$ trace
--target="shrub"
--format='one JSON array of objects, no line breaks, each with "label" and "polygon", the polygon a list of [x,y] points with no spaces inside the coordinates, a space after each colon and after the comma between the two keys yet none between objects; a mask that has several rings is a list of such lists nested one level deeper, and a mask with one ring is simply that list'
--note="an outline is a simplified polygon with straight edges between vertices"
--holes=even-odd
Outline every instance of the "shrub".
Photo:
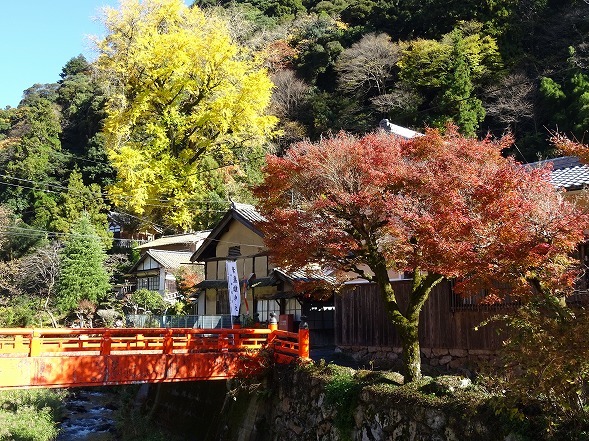
[{"label": "shrub", "polygon": [[157,291],[152,291],[145,289],[139,289],[131,294],[129,299],[131,306],[137,309],[142,308],[146,313],[149,312],[155,314],[159,314],[166,310],[169,305]]},{"label": "shrub", "polygon": [[538,407],[546,416],[549,431],[561,430],[557,426],[569,426],[569,431],[573,425],[580,431],[589,428],[589,343],[585,337],[589,332],[589,313],[586,309],[578,307],[570,308],[547,302],[537,302],[523,306],[511,315],[501,318],[510,335],[500,353],[503,374],[497,380],[514,408],[520,407],[525,413]]},{"label": "shrub", "polygon": [[41,441],[53,441],[57,435],[58,431],[56,422],[61,415],[62,401],[66,394],[65,390],[41,389],[28,390],[0,391],[0,440]]}]

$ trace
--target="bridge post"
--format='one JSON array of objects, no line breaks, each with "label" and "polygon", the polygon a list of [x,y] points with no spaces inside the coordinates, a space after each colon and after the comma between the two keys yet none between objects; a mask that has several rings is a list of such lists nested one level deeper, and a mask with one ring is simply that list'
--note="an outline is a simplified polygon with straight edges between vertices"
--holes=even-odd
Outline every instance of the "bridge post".
[{"label": "bridge post", "polygon": [[[233,345],[236,347],[240,347],[241,345],[241,334],[237,333],[233,334]],[[241,323],[237,322],[234,322],[232,325],[232,329],[241,329]]]},{"label": "bridge post", "polygon": [[268,336],[268,337],[267,343],[269,347],[273,342],[276,337],[275,331],[278,329],[278,325],[275,313],[270,311],[269,315],[268,324],[268,328],[271,332]]},{"label": "bridge post", "polygon": [[163,345],[163,353],[166,354],[172,354],[173,350],[173,330],[169,327],[166,331],[164,338]]},{"label": "bridge post", "polygon": [[39,330],[35,329],[34,329],[31,337],[30,344],[30,350],[29,355],[30,357],[39,356],[41,352],[41,335]]},{"label": "bridge post", "polygon": [[100,355],[110,355],[112,342],[110,330],[109,332],[108,330],[104,332],[101,342],[101,346]]},{"label": "bridge post", "polygon": [[298,356],[302,359],[309,359],[310,353],[310,336],[308,323],[304,319],[307,317],[301,317],[302,320],[299,326],[298,337],[299,343],[298,348],[299,348],[298,352]]},{"label": "bridge post", "polygon": [[23,336],[20,334],[14,336],[14,348],[15,352],[16,352],[23,349],[24,343]]},{"label": "bridge post", "polygon": [[270,312],[269,314],[268,327],[271,331],[276,331],[278,328],[278,323],[276,318],[276,314],[274,312]]}]

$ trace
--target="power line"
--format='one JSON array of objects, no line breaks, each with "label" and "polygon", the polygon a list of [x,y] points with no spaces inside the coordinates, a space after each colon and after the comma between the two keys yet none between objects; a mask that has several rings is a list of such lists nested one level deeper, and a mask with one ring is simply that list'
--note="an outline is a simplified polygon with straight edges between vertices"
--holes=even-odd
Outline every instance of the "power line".
[{"label": "power line", "polygon": [[9,186],[21,188],[25,188],[42,191],[42,192],[46,192],[56,194],[61,194],[62,192],[53,191],[53,190],[44,189],[40,189],[36,187],[26,186],[25,186],[21,184],[14,184],[2,181],[0,181],[0,185],[1,184]]},{"label": "power line", "polygon": [[97,234],[91,235],[84,235],[76,233],[68,233],[52,231],[21,227],[11,226],[7,226],[0,229],[0,233],[15,235],[21,237],[28,237],[35,238],[41,235],[45,235],[56,238],[74,236],[78,237],[91,238],[97,238],[101,240],[103,239]]},{"label": "power line", "polygon": [[[110,166],[116,169],[111,161],[99,161],[87,159],[74,154],[70,152],[55,151],[55,153],[60,154],[71,157],[77,160],[94,163],[97,164]],[[218,170],[222,168],[239,165],[239,161],[233,161],[233,162],[221,164],[214,167],[199,170],[187,176],[192,176],[212,171]],[[265,158],[265,154],[262,156],[253,156],[246,159],[251,160],[261,159]]]},{"label": "power line", "polygon": [[[62,194],[63,191],[58,192],[47,188],[41,188],[38,186],[54,187],[63,190],[72,191],[73,189],[58,184],[46,183],[41,183],[36,181],[0,174],[0,177],[2,177],[28,183],[36,184],[37,186],[29,186],[22,184],[16,184],[4,181],[0,181],[0,183],[5,185],[30,189],[45,192],[57,194]],[[185,200],[185,201],[194,205],[199,203],[206,204],[223,204],[228,203],[227,201],[213,200],[205,200],[193,198],[190,198]],[[163,204],[155,204],[147,203],[143,205],[164,208],[169,207],[163,203],[167,202],[172,202],[173,198],[146,198],[147,201],[161,202]],[[102,192],[98,193],[103,197],[110,198],[108,192]],[[86,192],[83,190],[73,190],[76,192],[85,196]],[[129,200],[132,198],[128,196],[121,199],[125,200]]]},{"label": "power line", "polygon": [[[3,228],[0,228],[0,234],[9,234],[21,237],[29,237],[34,238],[39,237],[40,234],[45,234],[51,237],[59,238],[62,237],[69,237],[71,236],[87,238],[96,238],[103,239],[98,235],[84,235],[73,233],[68,233],[44,230],[40,229],[19,227],[7,226]],[[231,245],[241,245],[247,247],[259,247],[261,244],[246,244],[248,243],[230,241],[217,239],[209,239],[212,242]]]},{"label": "power line", "polygon": [[[168,228],[175,229],[174,227],[170,226],[159,225],[145,217],[139,217],[127,212],[123,209],[116,207],[115,211],[119,212],[124,215],[133,217],[143,223],[151,225],[156,228],[164,230]],[[52,194],[63,194],[63,192],[42,188],[12,183],[0,180],[0,185],[5,185],[20,188],[25,188]],[[204,201],[195,200],[188,200],[190,204],[194,205],[198,203],[205,204],[228,204],[228,202],[216,200]],[[199,210],[202,213],[225,213],[227,209],[217,209],[200,207]],[[165,208],[169,209],[170,205],[147,203],[143,206],[155,208]],[[77,191],[88,202],[92,201],[93,194],[88,195],[81,191]],[[32,181],[0,174],[0,176],[4,176],[8,178],[15,179],[26,182],[35,182]],[[50,234],[55,232],[46,231],[44,232]],[[59,188],[66,188],[61,186],[56,186]],[[45,185],[53,185],[51,184],[42,184]]]}]

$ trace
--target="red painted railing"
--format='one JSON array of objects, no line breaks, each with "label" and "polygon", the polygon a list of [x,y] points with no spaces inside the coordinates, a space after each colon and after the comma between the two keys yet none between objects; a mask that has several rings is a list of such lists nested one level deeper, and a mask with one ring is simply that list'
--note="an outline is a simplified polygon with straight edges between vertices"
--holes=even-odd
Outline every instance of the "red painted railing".
[{"label": "red painted railing", "polygon": [[274,329],[220,329],[142,328],[58,329],[18,329],[0,329],[0,389],[26,387],[56,387],[206,380],[253,376],[262,372],[270,362],[289,363],[299,358],[309,358],[309,345],[308,330],[302,328],[298,334]]}]

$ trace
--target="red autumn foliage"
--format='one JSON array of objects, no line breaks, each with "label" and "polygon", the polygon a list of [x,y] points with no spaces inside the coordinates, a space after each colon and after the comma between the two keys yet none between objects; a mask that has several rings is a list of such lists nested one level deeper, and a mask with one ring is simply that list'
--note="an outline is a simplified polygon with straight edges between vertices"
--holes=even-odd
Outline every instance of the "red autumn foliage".
[{"label": "red autumn foliage", "polygon": [[201,267],[196,269],[186,266],[179,269],[176,274],[176,282],[178,291],[186,298],[190,297],[192,295],[196,294],[200,290],[195,286],[199,283],[204,279],[203,271]]},{"label": "red autumn foliage", "polygon": [[[500,155],[502,150],[511,144],[509,137],[496,141],[463,138],[454,127],[449,127],[445,135],[431,129],[423,136],[407,140],[381,132],[357,138],[343,133],[316,143],[305,142],[292,147],[285,157],[268,156],[264,182],[255,190],[261,212],[267,220],[261,225],[271,257],[276,264],[287,269],[298,269],[313,266],[338,271],[342,279],[353,274],[378,284],[386,311],[402,340],[405,380],[412,381],[421,377],[418,332],[419,314],[433,287],[445,277],[456,280],[456,290],[466,295],[478,294],[484,288],[487,293],[486,302],[497,302],[508,296],[511,300],[539,294],[543,296],[561,295],[571,287],[577,274],[571,254],[582,239],[588,218],[549,183],[549,169],[526,167]],[[389,278],[389,269],[414,273],[414,284],[405,308],[401,308]]]},{"label": "red autumn foliage", "polygon": [[550,140],[558,149],[566,155],[575,156],[579,158],[582,163],[587,164],[589,163],[589,146],[576,141],[570,139],[564,135],[559,133],[554,133]]},{"label": "red autumn foliage", "polygon": [[512,140],[508,137],[495,141],[464,138],[451,126],[445,135],[431,129],[423,136],[408,140],[382,133],[374,133],[358,138],[343,133],[315,144],[307,142],[292,147],[284,158],[269,156],[265,171],[265,182],[255,190],[260,201],[259,208],[268,221],[263,226],[266,242],[276,263],[287,268],[300,268],[312,262],[344,273],[372,266],[376,255],[381,255],[389,268],[401,271],[420,271],[460,280],[456,289],[470,295],[485,287],[491,295],[490,299],[500,300],[507,291],[499,289],[497,281],[508,282],[510,296],[530,295],[530,280],[539,281],[545,289],[564,290],[573,282],[575,275],[569,255],[582,238],[587,218],[549,184],[549,169],[527,169],[513,160],[501,156],[501,150],[509,146]]}]

